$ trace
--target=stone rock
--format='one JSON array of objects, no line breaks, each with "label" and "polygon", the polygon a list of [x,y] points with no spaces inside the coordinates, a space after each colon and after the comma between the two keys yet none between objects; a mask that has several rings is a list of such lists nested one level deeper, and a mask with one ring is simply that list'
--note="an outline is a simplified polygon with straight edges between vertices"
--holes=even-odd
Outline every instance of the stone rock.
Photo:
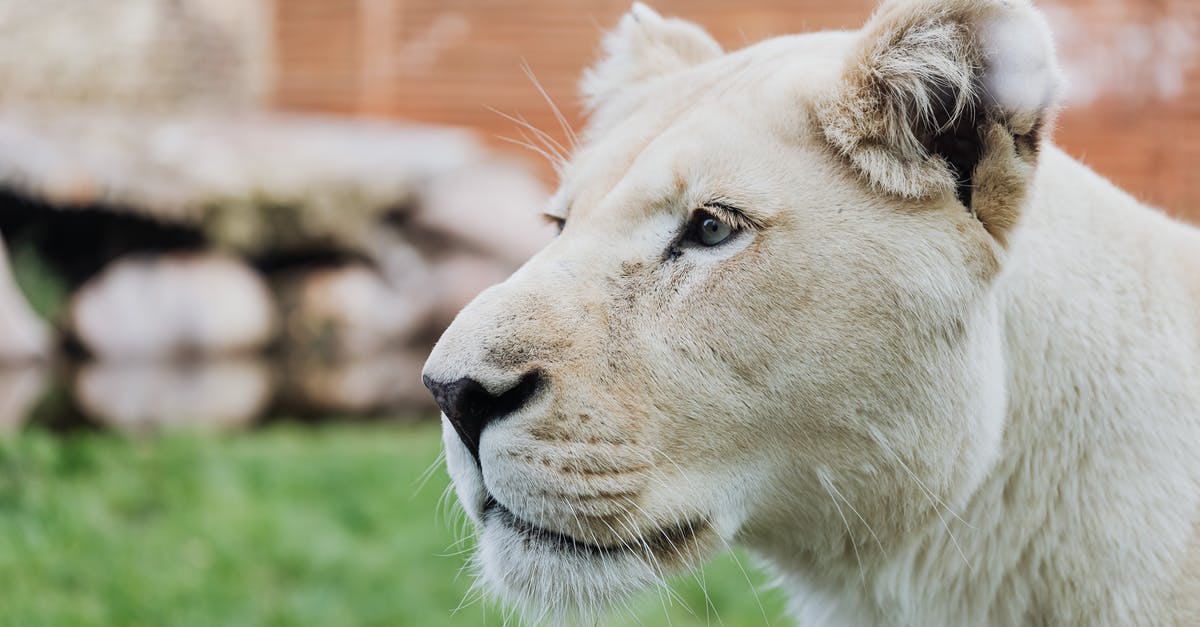
[{"label": "stone rock", "polygon": [[499,264],[493,259],[471,254],[455,254],[441,259],[432,264],[430,270],[437,300],[432,319],[435,329],[444,329],[465,306],[481,292],[487,288],[503,281],[510,275],[511,269],[503,264]]},{"label": "stone rock", "polygon": [[263,414],[273,397],[274,382],[269,369],[262,363],[248,359],[185,363],[91,363],[81,368],[73,382],[73,393],[80,407],[88,417],[120,431],[137,432],[167,429],[226,430],[248,425]]},{"label": "stone rock", "polygon": [[493,258],[512,271],[553,239],[555,229],[540,214],[549,198],[543,186],[529,172],[506,163],[488,162],[458,169],[433,178],[419,194],[420,206],[413,217],[414,225],[445,234],[463,242],[468,249]]},{"label": "stone rock", "polygon": [[20,0],[0,2],[0,83],[6,87],[0,94],[0,104],[20,103],[113,105],[162,110],[204,106],[227,108],[254,105],[263,102],[270,93],[270,63],[271,11],[269,3],[221,0],[106,0],[102,2],[72,0]]},{"label": "stone rock", "polygon": [[349,264],[338,267],[305,270],[281,280],[279,290],[283,313],[283,345],[289,353],[338,357],[371,355],[405,342],[426,325],[433,305],[433,296],[427,292],[397,287],[365,264]]},{"label": "stone rock", "polygon": [[101,360],[123,360],[173,357],[183,355],[224,355],[248,353],[262,349],[272,341],[276,327],[275,310],[269,289],[259,275],[242,261],[212,253],[174,253],[165,255],[128,258],[116,261],[73,294],[68,310],[69,327],[84,347]]},{"label": "stone rock", "polygon": [[45,391],[48,377],[45,366],[31,364],[29,365],[0,368],[0,434],[7,434],[15,432],[29,419],[34,407]]},{"label": "stone rock", "polygon": [[377,413],[384,411],[408,411],[433,409],[431,397],[421,382],[421,370],[426,354],[407,351],[392,351],[363,357],[357,357],[330,363],[307,363],[288,365],[285,369],[286,374],[282,397],[289,407],[294,406],[304,411],[345,414]]}]

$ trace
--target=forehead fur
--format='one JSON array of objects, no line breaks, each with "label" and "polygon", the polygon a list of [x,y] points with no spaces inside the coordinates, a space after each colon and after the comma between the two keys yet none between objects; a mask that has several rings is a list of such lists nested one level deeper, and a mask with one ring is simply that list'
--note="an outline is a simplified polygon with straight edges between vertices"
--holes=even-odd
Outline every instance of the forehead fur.
[{"label": "forehead fur", "polygon": [[836,85],[855,39],[852,32],[826,32],[775,38],[650,80],[631,84],[598,105],[585,132],[584,143],[565,170],[557,201],[575,214],[597,205],[621,186],[655,188],[660,195],[673,187],[682,190],[686,182],[720,176],[723,169],[728,179],[766,154],[761,153],[788,145],[817,144],[810,113],[812,105]]}]

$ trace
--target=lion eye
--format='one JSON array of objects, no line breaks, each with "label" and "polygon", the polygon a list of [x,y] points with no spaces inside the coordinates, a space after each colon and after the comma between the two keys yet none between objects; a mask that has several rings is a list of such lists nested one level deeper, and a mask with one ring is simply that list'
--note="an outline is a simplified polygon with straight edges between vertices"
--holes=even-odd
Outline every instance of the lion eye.
[{"label": "lion eye", "polygon": [[555,226],[556,230],[556,235],[562,233],[564,227],[567,219],[549,214],[542,214],[542,217],[548,222]]},{"label": "lion eye", "polygon": [[701,211],[693,218],[692,239],[703,246],[716,246],[728,240],[734,234],[734,228],[711,214]]}]

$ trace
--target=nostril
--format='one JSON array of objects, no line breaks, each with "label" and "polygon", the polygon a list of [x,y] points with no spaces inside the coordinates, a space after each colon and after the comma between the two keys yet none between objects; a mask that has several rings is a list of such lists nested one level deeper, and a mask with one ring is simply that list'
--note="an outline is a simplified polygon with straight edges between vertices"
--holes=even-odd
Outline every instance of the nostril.
[{"label": "nostril", "polygon": [[541,385],[542,374],[536,370],[528,373],[506,390],[494,394],[475,379],[464,377],[452,382],[440,382],[423,375],[423,382],[432,393],[437,404],[455,429],[461,439],[478,463],[480,438],[484,429],[491,423],[516,411],[526,404]]}]

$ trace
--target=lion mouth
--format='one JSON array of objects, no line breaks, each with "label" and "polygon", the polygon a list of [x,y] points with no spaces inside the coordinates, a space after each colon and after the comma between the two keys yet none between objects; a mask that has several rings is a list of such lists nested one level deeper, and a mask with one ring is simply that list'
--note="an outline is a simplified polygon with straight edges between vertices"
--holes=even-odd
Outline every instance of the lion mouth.
[{"label": "lion mouth", "polygon": [[680,553],[707,525],[698,520],[690,520],[674,525],[663,527],[629,540],[624,540],[614,544],[601,544],[581,540],[573,536],[539,526],[518,516],[491,496],[484,505],[484,516],[514,531],[527,542],[534,543],[574,554],[586,554],[598,557],[619,554],[634,554],[651,557]]}]

